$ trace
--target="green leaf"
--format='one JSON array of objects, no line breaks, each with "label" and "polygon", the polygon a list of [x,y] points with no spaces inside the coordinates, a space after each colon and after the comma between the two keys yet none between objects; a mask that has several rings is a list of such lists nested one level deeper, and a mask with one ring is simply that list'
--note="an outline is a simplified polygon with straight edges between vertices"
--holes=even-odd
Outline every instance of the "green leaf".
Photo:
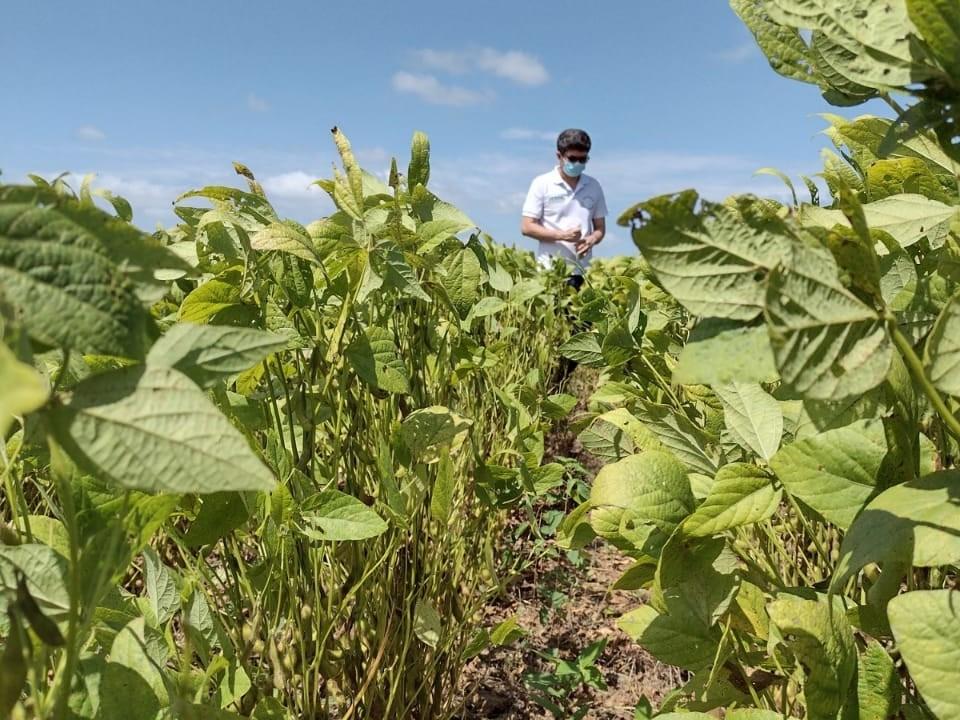
[{"label": "green leaf", "polygon": [[414,633],[427,646],[434,648],[438,646],[442,633],[442,620],[436,609],[428,602],[418,599],[415,604],[414,621]]},{"label": "green leaf", "polygon": [[419,131],[415,131],[411,143],[411,158],[408,166],[407,179],[408,188],[412,191],[417,185],[428,186],[430,174],[430,147],[427,135]]},{"label": "green leaf", "polygon": [[441,406],[433,406],[415,411],[404,418],[400,428],[400,437],[413,454],[418,454],[428,449],[441,445],[451,445],[465,436],[472,422]]},{"label": "green leaf", "polygon": [[171,619],[180,606],[180,595],[172,573],[162,562],[154,550],[148,547],[144,549],[143,554],[144,588],[157,622],[161,626]]},{"label": "green leaf", "polygon": [[757,384],[735,382],[731,384],[715,387],[715,392],[722,402],[726,427],[735,441],[744,448],[769,461],[779,447],[783,430],[783,414],[777,401]]},{"label": "green leaf", "polygon": [[859,720],[884,720],[898,715],[902,690],[901,682],[893,661],[883,646],[875,640],[870,638],[865,649],[859,658],[857,680],[857,697],[859,709]]},{"label": "green leaf", "polygon": [[951,0],[905,0],[910,19],[914,24],[940,64],[948,74],[955,78],[960,76],[960,7]]},{"label": "green leaf", "polygon": [[565,342],[558,350],[561,356],[571,359],[580,364],[590,367],[602,367],[605,363],[603,353],[597,335],[591,332],[584,332],[575,335]]},{"label": "green leaf", "polygon": [[480,294],[480,284],[482,276],[482,269],[476,253],[471,247],[464,247],[449,255],[444,262],[446,274],[442,279],[442,284],[453,306],[461,318],[466,318],[473,306],[478,301]]},{"label": "green leaf", "polygon": [[957,508],[960,491],[960,471],[950,470],[930,474],[919,479],[891,487],[872,500],[852,524],[841,545],[841,555],[831,585],[835,589],[841,588],[848,578],[870,562],[901,561],[920,567],[933,567],[960,563],[960,513]]},{"label": "green leaf", "polygon": [[899,650],[916,685],[933,714],[942,720],[955,720],[960,717],[960,608],[960,593],[948,590],[925,590],[905,593],[891,600],[888,607],[889,620]]},{"label": "green leaf", "polygon": [[[0,188],[0,284],[7,299],[22,310],[27,332],[31,339],[46,346],[71,348],[84,353],[122,356],[138,358],[143,356],[147,315],[136,295],[134,286],[116,265],[107,245],[98,237],[66,218],[58,207],[39,207],[29,202],[11,202],[5,188]],[[135,231],[133,241],[141,236]]]},{"label": "green leaf", "polygon": [[109,478],[123,487],[158,492],[181,492],[204,493],[231,490],[269,490],[275,485],[272,475],[249,447],[245,438],[217,409],[203,391],[178,371],[168,368],[134,366],[95,375],[81,382],[74,390],[68,403],[50,412],[51,426],[58,441],[76,462],[91,472]]},{"label": "green leaf", "polygon": [[[349,207],[358,209],[358,215],[364,204],[363,181],[362,172],[355,158],[350,144],[347,137],[335,126],[331,131],[346,174],[346,190],[349,194]],[[337,184],[341,186],[341,178],[336,177]],[[346,202],[347,197],[341,199]]]},{"label": "green leaf", "polygon": [[392,334],[389,330],[376,326],[365,328],[364,333],[356,335],[344,353],[347,360],[363,381],[373,387],[393,393],[408,393],[410,389],[407,369],[399,354]]},{"label": "green leaf", "polygon": [[567,416],[574,408],[579,400],[576,397],[568,394],[561,393],[550,395],[544,399],[542,406],[542,410],[547,417],[554,420],[558,420]]},{"label": "green leaf", "polygon": [[589,426],[579,434],[578,439],[585,449],[598,458],[607,462],[619,460],[639,450],[652,450],[663,449],[663,445],[645,425],[624,408],[618,408],[602,414],[593,419]]},{"label": "green leaf", "polygon": [[650,602],[659,609],[664,609],[676,619],[684,619],[693,625],[700,625],[704,634],[727,612],[739,586],[738,560],[722,538],[696,539],[675,532],[661,551]]},{"label": "green leaf", "polygon": [[674,412],[669,406],[640,402],[635,411],[635,417],[657,438],[664,448],[670,451],[692,471],[710,476],[715,474],[719,465],[718,454],[708,436],[682,413]]},{"label": "green leaf", "polygon": [[181,323],[173,326],[151,348],[146,361],[149,366],[173,368],[181,372],[202,387],[209,388],[222,379],[246,371],[271,354],[285,348],[288,342],[287,338],[255,329],[224,326],[200,325]]},{"label": "green leaf", "polygon": [[[693,511],[695,503],[685,469],[672,454],[660,451],[646,451],[603,467],[596,476],[590,494],[590,524],[597,534],[619,545],[631,546],[654,556],[680,522]],[[631,534],[628,542],[623,536],[622,529],[628,529]]]},{"label": "green leaf", "polygon": [[353,496],[332,489],[323,491],[306,499],[303,503],[301,516],[304,521],[320,531],[316,534],[316,539],[328,541],[354,541],[375,537],[386,531],[388,527],[386,523],[375,511]]},{"label": "green leaf", "polygon": [[682,385],[692,385],[701,384],[713,387],[732,382],[771,382],[779,379],[767,331],[765,326],[746,327],[734,322],[708,318],[698,322],[680,353],[677,365],[673,372],[673,382]]},{"label": "green leaf", "polygon": [[806,82],[815,82],[814,71],[808,48],[800,34],[795,28],[783,26],[773,22],[763,10],[763,3],[759,4],[753,0],[731,0],[730,5],[751,32],[767,58],[773,70],[786,77]]},{"label": "green leaf", "polygon": [[50,389],[43,377],[31,366],[18,360],[12,351],[0,341],[0,385],[3,389],[0,399],[0,438],[4,438],[14,417],[21,417],[42,407],[49,397]]},{"label": "green leaf", "polygon": [[738,527],[762,521],[772,516],[779,506],[782,491],[774,487],[771,477],[759,467],[742,463],[732,463],[723,467],[718,471],[714,482],[707,497],[683,523],[683,532],[688,535],[699,537],[711,536]]},{"label": "green leaf", "polygon": [[784,446],[770,461],[770,465],[789,493],[803,502],[829,521],[844,529],[849,528],[855,517],[875,493],[878,474],[887,452],[887,446],[883,423],[879,420],[860,420],[848,426],[828,431]]},{"label": "green leaf", "polygon": [[960,397],[960,295],[955,295],[940,314],[927,340],[925,352],[925,363],[929,370],[930,379],[938,389],[951,395]]},{"label": "green leaf", "polygon": [[[882,230],[890,234],[900,247],[906,248],[926,238],[934,248],[942,246],[948,234],[950,222],[956,213],[956,207],[916,194],[901,194],[890,196],[862,206],[865,219],[870,230]],[[811,206],[804,206],[801,219],[803,224],[830,228],[838,224],[850,227],[850,223],[842,211]]]},{"label": "green leaf", "polygon": [[243,302],[241,289],[233,282],[233,272],[223,276],[209,280],[198,287],[187,295],[180,307],[179,318],[180,322],[203,324],[215,321],[221,324],[251,324],[257,314],[256,308]]},{"label": "green leaf", "polygon": [[718,647],[720,634],[714,629],[705,629],[697,623],[690,623],[686,618],[676,618],[669,615],[662,615],[648,605],[643,605],[623,615],[617,622],[619,628],[662,662],[695,671],[707,667],[712,663]]},{"label": "green leaf", "polygon": [[804,688],[808,717],[835,718],[845,700],[856,670],[856,650],[852,628],[847,621],[842,599],[836,596],[814,600],[781,593],[768,607],[770,618],[784,637],[792,637],[786,644],[806,669],[807,677]]},{"label": "green leaf", "polygon": [[700,216],[692,214],[697,195],[689,191],[672,198],[657,198],[641,205],[653,217],[633,234],[634,241],[666,290],[693,314],[739,320],[750,320],[760,315],[764,302],[764,288],[767,272],[780,262],[790,244],[784,236],[743,223],[734,211],[723,206],[709,205]]},{"label": "green leaf", "polygon": [[130,622],[116,635],[100,680],[100,715],[106,718],[121,717],[137,720],[155,720],[161,709],[170,703],[162,671],[166,663],[167,652],[164,639],[145,625],[144,618],[140,617]]},{"label": "green leaf", "polygon": [[821,249],[805,248],[796,254],[788,268],[779,268],[771,273],[767,287],[766,312],[771,344],[780,374],[786,384],[808,399],[836,400],[853,395],[860,395],[883,382],[892,361],[892,347],[882,318],[842,286],[837,278],[837,268],[829,252]]},{"label": "green leaf", "polygon": [[[23,544],[15,546],[0,545],[0,587],[11,597],[15,595],[18,587],[17,572],[24,574],[26,581],[26,588],[43,613],[56,620],[64,619],[70,607],[70,600],[66,582],[67,574],[67,560],[51,548],[40,544]],[[6,612],[7,598],[0,592],[0,612]]]},{"label": "green leaf", "polygon": [[322,264],[320,257],[311,237],[303,227],[291,221],[274,222],[267,226],[260,229],[251,236],[250,245],[252,249],[262,251],[274,251],[288,253],[307,261]]},{"label": "green leaf", "polygon": [[182,539],[188,547],[195,548],[213,544],[244,524],[249,519],[251,512],[246,503],[243,494],[236,492],[217,492],[204,497],[199,512]]}]

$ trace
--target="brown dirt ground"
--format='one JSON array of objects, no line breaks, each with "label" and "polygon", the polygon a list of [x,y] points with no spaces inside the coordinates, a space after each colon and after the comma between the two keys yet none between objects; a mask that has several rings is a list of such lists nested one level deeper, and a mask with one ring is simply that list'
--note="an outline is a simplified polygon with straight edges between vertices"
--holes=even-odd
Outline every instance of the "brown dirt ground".
[{"label": "brown dirt ground", "polygon": [[[607,645],[597,664],[608,686],[605,692],[584,688],[575,695],[578,702],[591,708],[585,717],[597,720],[632,720],[635,704],[644,694],[656,707],[666,693],[684,683],[677,669],[659,663],[614,625],[617,617],[643,603],[642,593],[609,590],[611,586],[631,562],[607,544],[595,543],[583,551],[585,561],[575,566],[562,552],[540,558],[512,584],[505,595],[487,609],[487,626],[514,616],[527,635],[511,645],[487,649],[467,666],[461,686],[464,698],[461,720],[518,720],[522,718],[553,718],[531,699],[531,690],[523,683],[525,673],[548,670],[550,665],[535,653],[558,649],[563,658],[571,660],[590,644],[606,636]],[[561,422],[548,439],[548,455],[575,458],[586,468],[591,481],[600,465],[584,452],[567,426]],[[579,369],[570,379],[565,391],[582,398],[573,415],[584,409],[584,400],[590,393],[596,377]],[[559,603],[551,603],[546,596],[551,592],[562,592],[567,598]]]}]

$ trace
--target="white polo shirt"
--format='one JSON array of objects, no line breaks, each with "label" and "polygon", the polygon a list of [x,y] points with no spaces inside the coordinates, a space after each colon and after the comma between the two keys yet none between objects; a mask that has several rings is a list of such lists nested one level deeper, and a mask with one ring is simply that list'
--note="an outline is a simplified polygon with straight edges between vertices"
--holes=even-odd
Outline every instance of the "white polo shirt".
[{"label": "white polo shirt", "polygon": [[[606,217],[607,209],[603,192],[599,183],[589,175],[582,174],[575,188],[571,188],[561,175],[558,167],[551,171],[536,177],[532,182],[522,208],[522,215],[539,221],[544,227],[555,230],[564,230],[579,227],[583,237],[594,231],[594,219]],[[576,243],[559,241],[555,242],[539,241],[536,261],[542,266],[549,267],[555,257],[563,258],[574,275],[582,274],[592,255],[592,248],[582,259],[577,256]]]}]

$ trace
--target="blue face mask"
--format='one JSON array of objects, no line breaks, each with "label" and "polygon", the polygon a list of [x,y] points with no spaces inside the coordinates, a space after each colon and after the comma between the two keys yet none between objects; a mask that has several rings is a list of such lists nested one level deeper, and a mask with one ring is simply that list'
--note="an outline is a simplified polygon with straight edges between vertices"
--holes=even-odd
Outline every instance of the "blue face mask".
[{"label": "blue face mask", "polygon": [[563,164],[563,173],[569,177],[579,177],[583,172],[585,168],[585,163],[579,162],[572,162],[565,160]]}]

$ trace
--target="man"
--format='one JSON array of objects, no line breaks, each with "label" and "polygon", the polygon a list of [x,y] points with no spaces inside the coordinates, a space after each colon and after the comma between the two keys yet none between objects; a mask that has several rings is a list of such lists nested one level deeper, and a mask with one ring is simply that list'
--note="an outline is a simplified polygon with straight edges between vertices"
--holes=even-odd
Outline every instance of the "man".
[{"label": "man", "polygon": [[558,137],[556,154],[558,165],[551,171],[535,178],[531,184],[522,211],[521,233],[538,241],[537,261],[544,267],[550,267],[555,257],[566,261],[570,274],[568,284],[578,290],[582,287],[584,270],[592,255],[592,248],[604,238],[607,209],[602,188],[594,178],[583,173],[591,147],[591,139],[585,131],[578,129],[566,129]]}]

